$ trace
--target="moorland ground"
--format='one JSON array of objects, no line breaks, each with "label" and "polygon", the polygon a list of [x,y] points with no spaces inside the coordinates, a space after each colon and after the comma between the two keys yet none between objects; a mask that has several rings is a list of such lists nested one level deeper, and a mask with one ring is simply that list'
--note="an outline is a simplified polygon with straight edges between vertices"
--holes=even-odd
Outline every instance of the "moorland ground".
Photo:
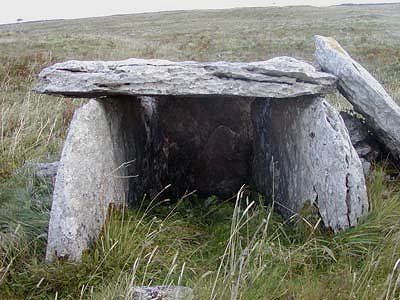
[{"label": "moorland ground", "polygon": [[[144,201],[141,210],[112,211],[99,241],[84,257],[80,265],[67,262],[44,263],[44,255],[51,194],[51,187],[28,172],[15,172],[27,161],[50,161],[58,159],[73,111],[84,101],[38,95],[30,91],[40,70],[52,63],[69,59],[114,60],[133,57],[209,61],[221,60],[238,61],[264,60],[279,55],[289,55],[312,62],[314,49],[312,36],[316,34],[333,36],[382,83],[395,100],[400,101],[400,5],[365,5],[323,8],[303,7],[269,8],[254,8],[208,11],[182,11],[83,19],[25,23],[0,26],[0,299],[112,299],[129,297],[131,285],[160,284],[181,284],[193,287],[198,299],[395,299],[399,297],[400,183],[388,175],[393,172],[384,162],[376,165],[369,182],[371,213],[358,227],[334,236],[320,229],[317,219],[306,211],[289,221],[282,220],[274,211],[274,205],[239,197],[237,203],[213,197],[202,199],[190,194],[158,205],[156,201]],[[351,107],[338,94],[329,99],[341,109]]]}]

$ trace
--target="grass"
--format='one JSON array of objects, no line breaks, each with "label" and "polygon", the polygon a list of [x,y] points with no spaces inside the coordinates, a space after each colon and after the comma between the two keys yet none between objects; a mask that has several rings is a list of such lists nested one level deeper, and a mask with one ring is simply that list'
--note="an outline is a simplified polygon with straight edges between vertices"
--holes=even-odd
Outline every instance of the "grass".
[{"label": "grass", "polygon": [[[302,216],[286,221],[273,212],[273,207],[265,207],[259,199],[252,201],[239,191],[236,203],[218,201],[214,197],[202,202],[192,195],[162,206],[143,206],[141,210],[112,210],[98,243],[85,254],[81,263],[77,264],[64,261],[48,264],[43,262],[45,238],[40,232],[29,230],[47,219],[48,206],[40,209],[39,218],[31,218],[36,215],[31,203],[33,195],[47,198],[49,194],[38,181],[22,193],[16,189],[10,197],[14,199],[23,199],[18,217],[9,218],[10,234],[1,236],[13,237],[2,241],[3,254],[0,258],[3,270],[2,287],[0,294],[1,299],[48,299],[57,296],[61,299],[126,299],[133,285],[162,284],[181,284],[193,287],[198,299],[394,299],[400,295],[398,261],[400,253],[399,243],[400,225],[400,189],[385,182],[385,172],[381,169],[376,169],[369,184],[372,212],[358,227],[336,235],[323,232],[312,220]],[[23,217],[26,212],[30,217]]]},{"label": "grass", "polygon": [[[180,284],[193,287],[198,299],[396,299],[400,297],[399,239],[400,235],[400,183],[387,180],[383,167],[376,166],[369,187],[371,213],[358,227],[333,236],[320,229],[315,218],[310,217],[307,213],[285,222],[259,199],[253,201],[240,192],[235,204],[213,198],[197,199],[196,195],[188,195],[177,201],[171,201],[155,207],[144,205],[141,210],[112,210],[98,243],[84,256],[81,264],[60,261],[52,264],[44,263],[44,256],[51,187],[28,174],[15,172],[27,161],[50,161],[58,158],[68,125],[74,110],[83,101],[36,95],[30,91],[37,75],[42,68],[55,62],[70,59],[122,59],[130,57],[161,58],[176,60],[262,60],[279,55],[289,55],[312,61],[314,34],[335,36],[348,51],[377,77],[396,101],[400,102],[400,5],[381,5],[321,8],[303,7],[237,9],[212,11],[170,12],[0,26],[0,299],[123,299],[131,295],[131,285],[160,284]],[[329,99],[340,107],[350,107],[340,96],[334,95]]]}]

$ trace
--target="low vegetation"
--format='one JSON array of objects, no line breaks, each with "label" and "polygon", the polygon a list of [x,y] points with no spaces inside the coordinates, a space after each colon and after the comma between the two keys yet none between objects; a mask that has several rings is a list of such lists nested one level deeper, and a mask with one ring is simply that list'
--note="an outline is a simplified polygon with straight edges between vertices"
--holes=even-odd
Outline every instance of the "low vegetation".
[{"label": "low vegetation", "polygon": [[8,201],[18,201],[18,210],[11,214],[0,216],[2,221],[7,220],[1,236],[1,299],[45,299],[57,297],[61,299],[127,299],[133,285],[180,284],[193,287],[199,299],[395,299],[399,294],[399,274],[400,191],[396,185],[387,183],[383,169],[375,169],[369,186],[372,208],[371,213],[360,226],[337,235],[324,232],[319,225],[319,221],[306,211],[302,214],[284,222],[274,211],[273,206],[264,207],[262,199],[251,200],[242,189],[239,193],[236,203],[224,202],[212,197],[201,201],[194,195],[188,195],[177,201],[152,202],[135,211],[122,209],[112,210],[100,239],[92,250],[88,251],[80,264],[64,261],[48,264],[43,262],[46,236],[44,232],[49,210],[49,191],[36,181],[33,186],[13,190],[8,196]]},{"label": "low vegetation", "polygon": [[[52,188],[26,171],[18,171],[26,161],[50,161],[58,158],[67,127],[75,109],[82,101],[37,95],[30,91],[38,72],[51,63],[68,59],[122,59],[130,57],[163,58],[174,60],[262,60],[279,55],[289,55],[312,61],[314,34],[332,35],[380,80],[394,98],[400,101],[400,5],[381,5],[376,6],[344,6],[328,8],[295,7],[283,8],[262,8],[188,12],[174,12],[20,24],[0,26],[0,299],[124,299],[130,296],[132,285],[163,284],[180,284],[193,287],[198,299],[397,299],[400,295],[400,184],[388,167],[376,165],[369,181],[371,214],[357,227],[334,236],[320,228],[318,219],[305,208],[300,215],[285,221],[274,212],[274,203],[267,204],[242,188],[236,200],[226,201],[214,198],[198,199],[195,194],[184,195],[180,200],[144,201],[139,210],[113,209],[101,236],[94,248],[84,255],[82,263],[78,264],[62,261],[50,264],[43,261]],[[350,107],[337,94],[330,100],[340,107]]]}]

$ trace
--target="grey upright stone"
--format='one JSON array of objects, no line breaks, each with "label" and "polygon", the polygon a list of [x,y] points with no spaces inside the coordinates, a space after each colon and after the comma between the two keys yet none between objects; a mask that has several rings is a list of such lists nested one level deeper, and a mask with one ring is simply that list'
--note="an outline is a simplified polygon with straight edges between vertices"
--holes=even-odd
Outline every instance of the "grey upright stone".
[{"label": "grey upright stone", "polygon": [[285,215],[289,217],[301,211],[307,201],[316,207],[325,226],[336,232],[357,224],[361,217],[368,213],[368,200],[361,161],[352,145],[346,128],[343,121],[338,112],[323,99],[316,97],[303,97],[302,101],[282,100],[258,100],[253,103],[254,147],[255,151],[253,169],[253,179],[261,191],[270,199],[274,199],[278,209]]},{"label": "grey upright stone", "polygon": [[80,260],[82,251],[88,249],[91,244],[96,241],[105,220],[109,204],[113,202],[125,202],[123,181],[117,176],[119,167],[116,163],[114,147],[107,116],[103,104],[94,100],[92,100],[75,112],[62,153],[56,180],[50,219],[46,259],[50,261],[57,257],[63,258],[75,261]]},{"label": "grey upright stone", "polygon": [[316,49],[315,56],[322,69],[327,72],[331,73],[338,77],[338,85],[341,92],[353,105],[356,111],[364,116],[368,125],[376,132],[376,134],[391,152],[396,160],[400,162],[400,108],[379,83],[370,73],[357,62],[351,58],[349,54],[341,47],[335,39],[327,37],[315,36]]}]

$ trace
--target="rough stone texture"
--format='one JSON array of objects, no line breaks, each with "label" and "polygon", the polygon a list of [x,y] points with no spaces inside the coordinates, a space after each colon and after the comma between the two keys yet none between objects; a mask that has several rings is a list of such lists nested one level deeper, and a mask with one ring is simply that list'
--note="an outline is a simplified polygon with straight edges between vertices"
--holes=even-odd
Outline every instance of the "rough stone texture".
[{"label": "rough stone texture", "polygon": [[172,184],[171,191],[175,197],[180,197],[186,191],[196,190],[199,195],[216,195],[223,198],[230,197],[236,193],[242,185],[249,182],[251,165],[250,160],[252,149],[251,139],[252,131],[250,117],[250,100],[230,97],[215,98],[211,97],[194,98],[186,97],[158,97],[157,101],[162,139],[162,144],[168,167],[162,181],[163,185]]},{"label": "rough stone texture", "polygon": [[160,128],[159,117],[156,100],[151,97],[116,97],[101,100],[108,113],[107,118],[109,123],[111,135],[113,138],[114,151],[116,154],[118,165],[124,165],[120,170],[124,179],[124,187],[127,203],[135,205],[141,201],[145,194],[150,195],[154,195],[162,190],[163,186],[162,177],[165,173],[167,168],[165,154],[162,148],[163,136]]},{"label": "rough stone texture", "polygon": [[34,174],[38,179],[45,181],[49,183],[54,184],[57,173],[59,166],[59,161],[55,161],[55,162],[48,163],[26,162],[21,168],[16,171],[16,174],[23,174],[27,172],[29,170],[30,174]]},{"label": "rough stone texture", "polygon": [[339,78],[338,87],[341,92],[353,105],[355,110],[364,116],[368,125],[372,128],[380,139],[392,153],[395,160],[400,161],[400,108],[371,74],[358,63],[352,59],[348,53],[332,38],[317,36],[315,37],[316,49],[315,56],[322,69],[333,74]]},{"label": "rough stone texture", "polygon": [[194,299],[194,294],[192,289],[187,287],[179,286],[146,286],[142,287],[136,287],[132,288],[132,300],[190,300]]},{"label": "rough stone texture", "polygon": [[164,60],[151,60],[131,59],[123,61],[106,62],[102,61],[70,61],[56,64],[43,70],[39,75],[39,81],[35,88],[38,92],[42,93],[81,97],[91,97],[119,95],[128,95],[133,96],[144,95],[207,96],[211,95],[253,97],[289,98],[307,95],[322,94],[328,93],[335,89],[336,78],[330,74],[318,72],[310,64],[288,57],[279,57],[267,61],[244,63],[217,62],[213,63],[185,62],[172,62]]},{"label": "rough stone texture", "polygon": [[92,100],[77,111],[74,115],[66,141],[62,152],[60,164],[56,179],[49,228],[49,232],[46,259],[53,260],[55,256],[73,260],[79,260],[83,250],[87,249],[97,237],[103,225],[109,203],[114,202],[125,201],[123,184],[119,178],[115,176],[118,166],[115,162],[115,154],[109,125],[104,107],[100,102]]},{"label": "rough stone texture", "polygon": [[33,165],[32,167],[34,168],[36,176],[40,179],[43,180],[48,180],[52,182],[54,182],[58,171],[59,165],[59,161],[54,161],[56,162],[48,163],[38,163]]},{"label": "rough stone texture", "polygon": [[258,100],[253,103],[252,112],[254,128],[254,159],[253,178],[259,189],[270,199],[274,199],[276,204],[284,215],[289,216],[301,211],[305,203],[309,201],[317,208],[324,224],[335,232],[356,225],[358,221],[368,210],[368,200],[363,172],[360,160],[352,145],[343,121],[339,114],[324,99],[307,97],[296,101],[290,100]]}]

